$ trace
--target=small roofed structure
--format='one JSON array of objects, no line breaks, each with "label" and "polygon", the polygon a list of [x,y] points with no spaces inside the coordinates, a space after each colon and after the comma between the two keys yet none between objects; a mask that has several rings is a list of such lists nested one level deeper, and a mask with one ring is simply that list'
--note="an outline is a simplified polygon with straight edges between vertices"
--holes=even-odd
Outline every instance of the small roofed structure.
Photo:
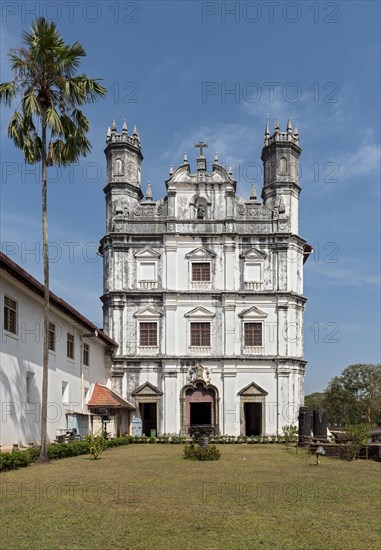
[{"label": "small roofed structure", "polygon": [[116,430],[119,437],[129,432],[130,420],[130,411],[134,411],[135,407],[114,391],[104,385],[95,382],[91,396],[87,404],[87,406],[90,412],[101,417],[103,422],[110,417],[114,415],[116,422]]}]

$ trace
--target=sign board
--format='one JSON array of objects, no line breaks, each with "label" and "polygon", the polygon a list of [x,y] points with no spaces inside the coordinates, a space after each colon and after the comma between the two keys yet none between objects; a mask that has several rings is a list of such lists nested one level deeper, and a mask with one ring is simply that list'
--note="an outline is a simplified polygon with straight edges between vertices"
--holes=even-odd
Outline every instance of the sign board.
[{"label": "sign board", "polygon": [[135,417],[132,419],[131,426],[132,436],[142,436],[142,420],[139,418]]}]

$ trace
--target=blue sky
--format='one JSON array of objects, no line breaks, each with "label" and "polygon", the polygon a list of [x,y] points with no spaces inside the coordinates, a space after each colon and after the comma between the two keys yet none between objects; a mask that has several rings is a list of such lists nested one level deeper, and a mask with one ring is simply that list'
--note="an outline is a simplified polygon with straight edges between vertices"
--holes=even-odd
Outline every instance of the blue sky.
[{"label": "blue sky", "polygon": [[[308,298],[305,320],[305,355],[309,363],[306,379],[306,392],[319,391],[349,363],[379,361],[380,353],[380,146],[380,4],[376,2],[217,2],[92,2],[1,2],[1,82],[12,79],[5,53],[21,44],[21,31],[28,28],[36,13],[55,21],[66,42],[80,41],[88,52],[79,69],[90,76],[102,78],[109,91],[106,99],[84,109],[91,123],[92,154],[65,172],[50,168],[49,199],[49,237],[52,244],[51,288],[101,327],[102,264],[94,248],[104,233],[105,135],[113,117],[119,130],[125,117],[130,131],[137,123],[143,148],[143,192],[149,179],[156,199],[162,196],[170,164],[179,165],[185,150],[193,166],[196,153],[192,145],[200,138],[209,144],[208,159],[218,150],[221,163],[232,164],[239,182],[238,194],[247,198],[253,180],[260,193],[262,178],[260,158],[267,112],[272,126],[277,115],[284,131],[288,117],[299,126],[302,151],[301,166],[300,233],[316,250],[305,266],[305,294]],[[8,110],[1,107],[1,249],[42,281],[39,167],[24,165],[21,155],[7,138]]]}]

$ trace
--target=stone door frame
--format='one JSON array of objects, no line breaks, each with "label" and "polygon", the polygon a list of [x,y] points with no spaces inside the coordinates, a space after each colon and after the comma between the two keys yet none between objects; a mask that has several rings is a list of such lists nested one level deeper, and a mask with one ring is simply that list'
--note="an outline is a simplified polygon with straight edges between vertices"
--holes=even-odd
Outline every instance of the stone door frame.
[{"label": "stone door frame", "polygon": [[261,435],[265,435],[266,425],[266,396],[269,394],[265,390],[253,382],[244,388],[237,394],[240,398],[240,435],[245,436],[246,431],[246,427],[244,405],[246,403],[262,403],[262,418]]},{"label": "stone door frame", "polygon": [[217,388],[213,385],[207,383],[202,379],[198,379],[193,383],[189,383],[184,386],[181,390],[180,395],[180,427],[182,435],[188,435],[185,430],[186,410],[187,403],[186,402],[186,394],[188,390],[197,390],[197,386],[201,386],[206,389],[214,391],[214,415],[216,434],[220,433],[219,432],[220,400],[219,392]]}]

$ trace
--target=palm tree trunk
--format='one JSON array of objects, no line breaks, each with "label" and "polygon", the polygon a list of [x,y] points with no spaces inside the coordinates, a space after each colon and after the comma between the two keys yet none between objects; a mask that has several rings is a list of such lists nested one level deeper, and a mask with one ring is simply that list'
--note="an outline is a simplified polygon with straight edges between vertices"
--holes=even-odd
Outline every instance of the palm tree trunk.
[{"label": "palm tree trunk", "polygon": [[42,389],[41,412],[41,447],[38,462],[43,463],[49,462],[47,454],[47,415],[48,393],[48,369],[49,351],[48,347],[49,327],[49,269],[48,246],[47,200],[47,165],[46,142],[46,132],[45,111],[43,111],[41,119],[42,127],[42,132],[41,136],[42,140],[42,223],[43,245],[44,273],[44,319],[43,342],[43,366]]}]

